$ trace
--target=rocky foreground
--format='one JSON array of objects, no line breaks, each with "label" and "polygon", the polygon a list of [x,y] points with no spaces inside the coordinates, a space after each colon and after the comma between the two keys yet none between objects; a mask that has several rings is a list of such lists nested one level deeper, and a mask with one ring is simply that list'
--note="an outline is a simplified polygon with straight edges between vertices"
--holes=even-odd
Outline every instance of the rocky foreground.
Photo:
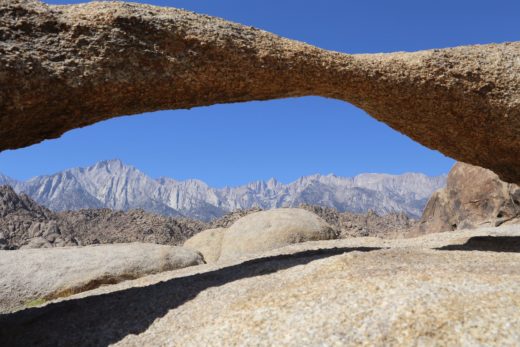
[{"label": "rocky foreground", "polygon": [[302,243],[256,255],[213,264],[203,265],[158,274],[103,287],[38,307],[0,316],[0,340],[7,346],[16,345],[65,346],[74,345],[171,346],[210,345],[214,346],[329,345],[379,345],[394,346],[431,345],[458,346],[491,345],[514,346],[520,338],[520,226],[511,226],[434,234],[403,240],[384,240],[376,238],[360,238]]},{"label": "rocky foreground", "polygon": [[151,244],[137,243],[126,244],[103,245],[83,247],[71,247],[47,249],[28,249],[16,251],[3,251],[0,255],[0,286],[2,293],[0,300],[0,313],[8,312],[25,308],[51,299],[68,296],[105,285],[142,277],[146,275],[205,263],[200,253],[185,248]]},{"label": "rocky foreground", "polygon": [[456,163],[448,175],[446,187],[435,192],[431,197],[424,211],[418,227],[419,232],[433,232],[466,229],[507,224],[520,223],[520,186],[502,181],[496,174],[489,170],[463,163]]}]

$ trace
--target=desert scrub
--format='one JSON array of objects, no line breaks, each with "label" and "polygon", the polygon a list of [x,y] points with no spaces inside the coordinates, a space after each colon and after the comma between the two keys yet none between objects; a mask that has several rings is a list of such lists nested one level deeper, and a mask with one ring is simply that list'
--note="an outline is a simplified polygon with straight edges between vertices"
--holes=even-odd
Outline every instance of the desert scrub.
[{"label": "desert scrub", "polygon": [[47,300],[43,298],[38,298],[29,301],[23,304],[25,308],[30,308],[39,306],[45,303]]}]

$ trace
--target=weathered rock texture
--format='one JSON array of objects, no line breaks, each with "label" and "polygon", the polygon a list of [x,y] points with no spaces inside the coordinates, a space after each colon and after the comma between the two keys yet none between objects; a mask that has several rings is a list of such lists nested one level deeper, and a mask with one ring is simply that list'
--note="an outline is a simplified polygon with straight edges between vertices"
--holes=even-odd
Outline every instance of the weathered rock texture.
[{"label": "weathered rock texture", "polygon": [[26,195],[22,194],[18,195],[10,186],[0,186],[0,250],[7,249],[16,249],[21,247],[38,248],[46,248],[56,246],[69,246],[78,245],[78,240],[74,238],[71,234],[66,232],[65,227],[59,225],[59,219],[55,213],[39,205]]},{"label": "weathered rock texture", "polygon": [[154,273],[176,269],[203,263],[203,258],[199,253],[179,247],[137,243],[130,244],[104,245],[68,248],[34,249],[11,251],[0,251],[0,291],[0,313],[23,307],[33,302],[37,302],[70,295],[107,284],[112,284]]},{"label": "weathered rock texture", "polygon": [[[265,211],[238,211],[229,215],[229,218],[224,217],[221,223],[217,221],[216,224],[228,224],[228,228],[218,228],[206,230],[195,235],[186,241],[183,246],[201,252],[206,260],[210,262],[234,259],[278,248],[296,243],[319,240],[327,240],[338,238],[339,232],[317,215],[304,209],[282,208]],[[241,216],[232,223],[228,223],[237,216]]]},{"label": "weathered rock texture", "polygon": [[183,245],[183,247],[194,250],[199,252],[203,255],[205,262],[214,262],[218,260],[221,254],[222,242],[223,236],[227,229],[225,228],[216,228],[214,229],[208,229],[196,234],[187,240]]},{"label": "weathered rock texture", "polygon": [[161,244],[178,245],[196,233],[207,228],[206,223],[181,217],[169,217],[148,213],[142,210],[116,211],[105,209],[89,209],[56,213],[49,210],[37,204],[25,194],[16,194],[10,186],[0,186],[0,249],[35,248],[42,248],[111,243],[145,242]]},{"label": "weathered rock texture", "polygon": [[340,238],[355,237],[364,237],[368,236],[389,238],[404,236],[408,235],[410,230],[415,230],[418,221],[409,218],[405,213],[391,213],[381,216],[372,211],[362,214],[347,212],[340,212],[334,208],[309,205],[301,205],[300,208],[310,211],[318,215],[336,230]]},{"label": "weathered rock texture", "polygon": [[[297,207],[312,212],[320,217],[334,229],[339,238],[372,236],[386,238],[392,238],[402,236],[407,236],[409,231],[413,230],[415,235],[417,220],[409,218],[405,213],[391,213],[380,215],[371,210],[365,213],[341,212],[334,208],[314,205],[301,204]],[[236,221],[245,216],[262,210],[257,208],[246,210],[238,210],[225,215],[222,217],[213,221],[209,224],[211,228],[228,228]]]},{"label": "weathered rock texture", "polygon": [[250,209],[241,209],[228,213],[223,216],[219,218],[214,220],[209,224],[211,228],[227,228],[231,226],[235,222],[239,219],[252,213],[263,211],[261,208],[252,208]]},{"label": "weathered rock texture", "polygon": [[197,235],[187,241],[187,246],[199,251],[211,261],[233,259],[278,248],[296,243],[319,240],[330,240],[338,237],[338,233],[320,217],[313,213],[302,209],[282,208],[265,211],[261,211],[248,214],[234,222],[229,228],[213,229]]},{"label": "weathered rock texture", "polygon": [[[349,212],[340,212],[332,208],[308,205],[301,205],[299,209],[280,209],[264,211],[258,209],[240,210],[228,214],[210,224],[215,229],[208,229],[194,235],[185,242],[182,246],[201,252],[207,262],[218,261],[222,254],[222,259],[228,259],[276,248],[289,244],[317,240],[358,237],[400,238],[416,236],[427,231],[418,232],[418,225],[416,220],[412,220],[402,213],[393,213],[381,216],[371,211],[365,214],[357,214]],[[233,235],[227,234],[229,230],[234,231]]]},{"label": "weathered rock texture", "polygon": [[229,263],[202,265],[141,278],[95,289],[46,306],[0,316],[0,339],[5,345],[102,346],[113,344],[125,346],[353,346],[469,346],[484,345],[516,346],[520,338],[520,227],[515,225],[491,229],[431,234],[416,239],[396,240],[383,240],[375,238],[360,238],[302,243]]},{"label": "weathered rock texture", "polygon": [[[202,252],[208,261],[216,260],[220,256],[221,238],[224,230],[243,217],[261,211],[257,208],[246,210],[237,210],[211,222],[207,223],[182,217],[170,217],[158,215],[141,210],[115,211],[108,209],[85,209],[77,211],[53,212],[41,206],[24,194],[18,194],[9,186],[0,186],[0,249],[43,248],[97,244],[140,242],[174,245],[178,245],[191,238],[187,245]],[[324,219],[333,229],[334,237],[346,237],[367,236],[390,237],[407,236],[416,222],[401,214],[391,214],[380,216],[374,213],[358,214],[347,212],[339,212],[335,209],[304,205],[302,207]],[[308,218],[306,213],[307,219],[298,220],[301,216],[295,215],[293,225],[301,225],[302,221],[306,220],[313,224],[317,217]],[[302,231],[309,230],[309,227],[303,227]],[[205,229],[213,229],[198,234]]]},{"label": "weathered rock texture", "polygon": [[0,6],[0,84],[9,87],[0,89],[0,150],[18,148],[59,136],[65,131],[117,116],[156,110],[185,108],[222,103],[314,95],[345,100],[365,110],[371,115],[426,146],[459,160],[491,169],[508,182],[520,183],[520,42],[463,47],[407,53],[350,55],[322,50],[306,44],[282,38],[264,31],[177,9],[118,2],[103,2],[61,6],[49,6],[35,0],[2,0]]},{"label": "weathered rock texture", "polygon": [[463,163],[457,163],[450,172],[447,179],[447,186],[433,194],[428,203],[421,219],[417,226],[420,232],[434,232],[476,228],[486,226],[497,226],[510,223],[520,223],[520,186],[501,181],[498,176],[489,170]]},{"label": "weathered rock texture", "polygon": [[117,211],[106,209],[89,209],[85,210],[61,212],[58,215],[62,224],[66,229],[67,233],[80,241],[82,245],[93,244],[140,242],[174,245],[179,245],[196,233],[207,228],[206,223],[188,218],[163,216],[141,210]]}]

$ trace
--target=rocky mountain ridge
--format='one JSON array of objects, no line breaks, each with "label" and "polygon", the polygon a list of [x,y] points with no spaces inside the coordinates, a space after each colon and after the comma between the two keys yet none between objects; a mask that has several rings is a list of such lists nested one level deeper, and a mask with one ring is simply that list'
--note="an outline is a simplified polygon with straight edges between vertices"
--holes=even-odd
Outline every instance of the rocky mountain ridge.
[{"label": "rocky mountain ridge", "polygon": [[143,210],[117,211],[106,209],[86,209],[75,211],[53,212],[35,202],[25,194],[18,194],[9,186],[0,186],[0,249],[39,248],[115,243],[141,242],[172,245],[180,245],[188,238],[207,227],[206,223],[182,217],[170,217],[148,213]]},{"label": "rocky mountain ridge", "polygon": [[153,179],[132,166],[126,165],[118,160],[109,160],[96,163],[91,167],[70,169],[52,175],[35,177],[27,181],[17,181],[5,176],[0,176],[0,184],[9,184],[18,192],[24,192],[36,201],[54,211],[75,210],[89,208],[108,208],[116,210],[143,209],[147,211],[169,216],[184,216],[207,221],[220,217],[231,211],[255,208],[267,209],[285,207],[297,207],[302,204],[315,205],[334,208],[341,212],[346,211],[362,213],[372,210],[381,215],[393,212],[406,214],[410,217],[419,218],[431,193],[445,185],[446,175],[431,177],[416,173],[408,173],[400,175],[376,174],[363,174],[353,177],[341,177],[333,175],[316,175],[306,176],[286,185],[273,179],[266,181],[256,181],[239,187],[212,188],[202,181],[193,179],[180,181],[169,178]]},{"label": "rocky mountain ridge", "polygon": [[[25,194],[18,194],[9,186],[0,186],[0,249],[39,248],[137,242],[171,245],[180,245],[187,239],[205,229],[229,227],[238,220],[252,213],[262,211],[258,208],[233,211],[209,223],[184,217],[165,216],[147,212],[141,209],[124,211],[117,211],[105,208],[97,209],[84,209],[73,211],[54,212],[38,204]],[[339,212],[332,208],[324,208],[319,206],[301,205],[300,208],[307,210],[324,219],[334,230],[338,237],[376,236],[391,237],[398,234],[405,235],[415,222],[402,213],[393,213],[381,216],[371,211],[365,214],[358,214],[347,212]]]}]

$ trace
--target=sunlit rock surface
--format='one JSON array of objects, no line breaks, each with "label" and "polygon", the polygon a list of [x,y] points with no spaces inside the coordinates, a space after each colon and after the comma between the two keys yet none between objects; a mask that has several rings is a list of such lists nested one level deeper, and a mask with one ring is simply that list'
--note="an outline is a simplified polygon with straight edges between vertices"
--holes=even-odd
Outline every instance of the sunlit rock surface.
[{"label": "sunlit rock surface", "polygon": [[459,162],[451,170],[447,179],[447,186],[434,193],[427,204],[422,217],[417,227],[422,232],[434,232],[456,230],[489,226],[498,226],[502,224],[520,223],[520,186],[501,181],[496,174],[489,170]]},{"label": "sunlit rock surface", "polygon": [[204,263],[202,256],[197,252],[179,247],[139,243],[100,245],[80,247],[72,247],[45,249],[30,249],[7,251],[0,251],[0,268],[2,276],[0,278],[0,314],[18,309],[23,309],[35,302],[40,302],[56,298],[63,297],[102,286],[140,277],[151,274]]},{"label": "sunlit rock surface", "polygon": [[6,345],[108,345],[112,343],[124,346],[268,346],[277,345],[296,346],[335,345],[340,346],[369,345],[402,346],[435,345],[469,346],[480,345],[517,345],[520,334],[520,226],[514,226],[432,234],[413,239],[385,240],[374,238],[360,238],[302,243],[224,263],[201,265],[159,274],[96,289],[41,307],[0,316],[0,338]]},{"label": "sunlit rock surface", "polygon": [[76,5],[50,6],[35,0],[0,1],[0,84],[9,88],[0,88],[0,150],[18,148],[59,136],[68,130],[88,125],[107,118],[156,110],[187,108],[212,104],[313,95],[344,100],[366,110],[369,114],[424,145],[458,160],[490,169],[507,182],[520,183],[520,52],[520,42],[461,47],[406,53],[351,55],[323,50],[300,42],[289,40],[261,30],[178,9],[119,2],[96,2]]}]

